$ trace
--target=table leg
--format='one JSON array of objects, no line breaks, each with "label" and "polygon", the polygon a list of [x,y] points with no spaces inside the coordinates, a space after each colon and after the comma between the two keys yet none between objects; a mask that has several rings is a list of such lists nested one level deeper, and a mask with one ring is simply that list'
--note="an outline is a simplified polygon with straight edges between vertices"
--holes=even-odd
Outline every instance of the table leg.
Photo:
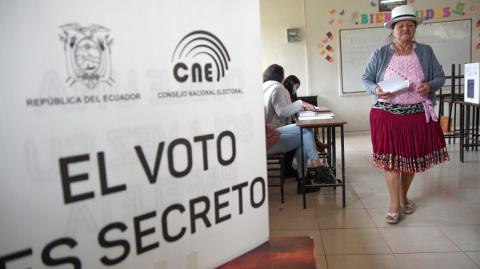
[{"label": "table leg", "polygon": [[480,122],[479,115],[480,117],[479,109],[480,107],[476,106],[478,107],[474,108],[475,114],[474,119],[475,117],[474,124],[474,136],[475,150],[478,150],[479,142],[479,120]]},{"label": "table leg", "polygon": [[331,128],[329,127],[326,128],[327,136],[327,146],[328,144],[327,151],[327,163],[329,167],[331,167],[332,153],[332,148],[333,146],[331,142]]},{"label": "table leg", "polygon": [[464,131],[465,118],[464,120],[465,114],[464,108],[465,110],[465,108],[463,104],[461,104],[460,107],[460,162],[464,163],[464,143],[465,137]]},{"label": "table leg", "polygon": [[345,126],[341,125],[341,161],[342,179],[342,204],[344,209],[346,205],[346,201],[345,180],[345,161],[344,142],[344,127]]},{"label": "table leg", "polygon": [[465,124],[465,128],[463,131],[465,136],[464,147],[468,150],[466,151],[470,151],[470,106],[465,106]]},{"label": "table leg", "polygon": [[331,167],[333,174],[335,177],[335,183],[337,183],[336,180],[336,174],[337,176],[336,169],[336,139],[335,126],[331,127],[330,127],[332,134],[331,140],[332,146],[332,154],[331,163]]},{"label": "table leg", "polygon": [[304,167],[305,167],[304,163],[305,164],[304,152],[303,145],[304,141],[303,140],[303,129],[304,128],[300,127],[300,131],[301,151],[301,162],[300,166],[301,172],[301,178],[298,180],[300,180],[299,185],[302,189],[303,203],[303,209],[306,209],[306,198],[305,187],[303,183],[304,182],[305,174]]},{"label": "table leg", "polygon": [[325,140],[325,128],[322,128],[322,142],[325,143],[326,143]]}]

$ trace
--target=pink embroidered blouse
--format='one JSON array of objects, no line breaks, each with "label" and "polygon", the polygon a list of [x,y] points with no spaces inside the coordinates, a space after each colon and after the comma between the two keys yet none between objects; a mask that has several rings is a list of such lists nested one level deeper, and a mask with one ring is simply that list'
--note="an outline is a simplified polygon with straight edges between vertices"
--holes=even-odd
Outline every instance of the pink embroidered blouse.
[{"label": "pink embroidered blouse", "polygon": [[379,101],[395,104],[409,104],[422,103],[424,107],[427,122],[429,122],[430,118],[437,122],[437,117],[434,111],[431,101],[425,96],[421,96],[416,90],[424,80],[424,74],[419,60],[414,50],[415,48],[415,43],[411,53],[406,55],[400,55],[394,54],[391,59],[384,75],[384,80],[389,79],[396,75],[404,80],[408,79],[410,82],[410,86],[406,89],[400,91],[393,94],[388,99],[379,99]]}]

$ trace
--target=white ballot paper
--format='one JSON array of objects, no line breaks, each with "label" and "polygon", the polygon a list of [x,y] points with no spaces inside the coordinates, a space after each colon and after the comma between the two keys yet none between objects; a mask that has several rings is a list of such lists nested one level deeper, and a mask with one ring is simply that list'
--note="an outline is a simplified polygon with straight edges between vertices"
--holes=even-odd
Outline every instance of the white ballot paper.
[{"label": "white ballot paper", "polygon": [[379,82],[378,85],[384,92],[389,92],[391,93],[399,91],[409,87],[409,80],[402,80],[400,77],[396,76],[391,77],[393,78]]},{"label": "white ballot paper", "polygon": [[316,112],[314,111],[301,111],[297,114],[299,114],[299,117],[312,117],[316,115]]},{"label": "white ballot paper", "polygon": [[301,120],[317,120],[328,119],[332,119],[336,116],[332,113],[319,113],[313,116],[299,116],[298,119]]}]

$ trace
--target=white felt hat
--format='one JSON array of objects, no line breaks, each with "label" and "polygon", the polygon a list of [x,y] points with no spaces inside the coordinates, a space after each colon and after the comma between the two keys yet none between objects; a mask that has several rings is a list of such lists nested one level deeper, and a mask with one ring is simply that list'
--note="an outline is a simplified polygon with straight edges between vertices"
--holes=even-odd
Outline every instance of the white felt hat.
[{"label": "white felt hat", "polygon": [[399,21],[406,20],[411,20],[416,21],[417,25],[423,22],[423,18],[418,18],[415,11],[413,7],[409,5],[402,5],[394,8],[391,13],[392,17],[392,19],[388,22],[384,23],[384,27],[391,29],[393,24]]}]

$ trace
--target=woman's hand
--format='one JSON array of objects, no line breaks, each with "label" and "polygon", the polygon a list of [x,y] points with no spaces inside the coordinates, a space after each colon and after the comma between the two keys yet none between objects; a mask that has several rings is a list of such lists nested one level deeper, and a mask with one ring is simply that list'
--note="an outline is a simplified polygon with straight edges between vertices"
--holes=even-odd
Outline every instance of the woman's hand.
[{"label": "woman's hand", "polygon": [[418,93],[423,96],[427,96],[431,89],[431,85],[428,83],[423,83],[419,85],[416,90],[417,92]]},{"label": "woman's hand", "polygon": [[314,111],[315,110],[315,106],[309,103],[303,101],[303,106],[304,110]]},{"label": "woman's hand", "polygon": [[385,92],[378,86],[375,88],[377,96],[381,99],[387,99],[391,97],[391,93],[389,92]]}]

